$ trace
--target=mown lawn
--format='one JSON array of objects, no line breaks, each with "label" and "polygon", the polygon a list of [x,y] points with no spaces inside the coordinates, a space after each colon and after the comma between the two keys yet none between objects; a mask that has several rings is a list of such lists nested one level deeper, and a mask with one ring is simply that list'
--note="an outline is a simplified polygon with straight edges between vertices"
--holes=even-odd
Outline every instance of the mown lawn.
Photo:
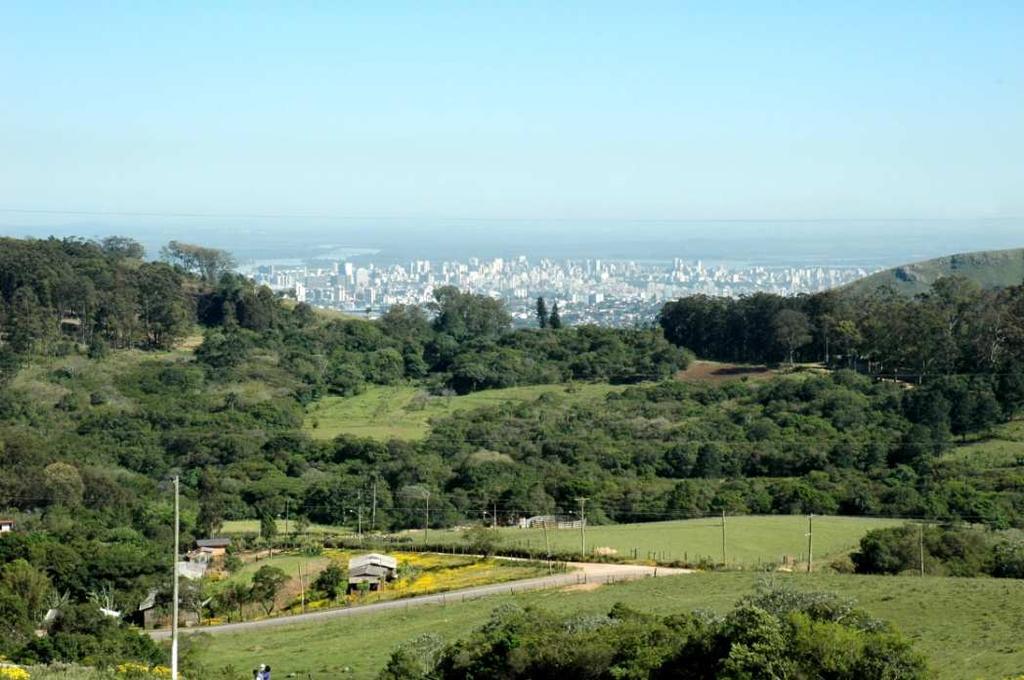
[{"label": "mown lawn", "polygon": [[350,397],[327,396],[311,406],[304,421],[304,429],[315,439],[332,439],[341,433],[384,440],[393,438],[412,440],[421,438],[428,433],[430,419],[449,415],[458,410],[467,410],[512,401],[529,401],[547,393],[560,394],[575,400],[597,399],[622,388],[606,384],[575,384],[570,387],[566,385],[536,385],[483,391],[461,396],[431,396],[421,389],[413,386],[371,386],[362,394]]},{"label": "mown lawn", "polygon": [[[695,564],[703,558],[718,564],[722,559],[722,520],[717,518],[594,526],[586,528],[587,552],[609,547],[622,557],[661,561],[687,560]],[[748,566],[782,562],[785,556],[799,562],[806,562],[808,523],[807,516],[776,515],[727,517],[726,522],[726,561],[732,565]],[[864,534],[872,529],[903,524],[902,520],[850,517],[814,516],[812,553],[816,564],[827,564],[830,560],[855,548]],[[537,551],[541,555],[547,550],[544,529],[501,528],[500,531],[506,546]],[[550,529],[546,532],[552,551],[579,551],[581,546],[580,529]],[[465,544],[461,531],[432,531],[428,534],[431,543]],[[422,532],[408,532],[415,537],[422,538]]]},{"label": "mown lawn", "polygon": [[[728,573],[704,573],[604,586],[594,590],[557,590],[498,596],[444,606],[434,605],[238,634],[212,636],[198,642],[198,659],[212,671],[234,666],[240,679],[257,663],[268,663],[284,677],[291,672],[302,678],[374,678],[395,645],[426,633],[436,633],[451,641],[465,635],[484,622],[494,608],[511,601],[564,613],[603,613],[619,600],[641,610],[665,614],[703,608],[725,613],[742,596],[753,592],[762,574]],[[947,679],[1002,678],[1024,668],[1024,581],[930,577],[845,576],[828,574],[774,575],[776,582],[812,590],[830,590],[855,599],[869,614],[895,623],[928,657],[938,676]]]}]

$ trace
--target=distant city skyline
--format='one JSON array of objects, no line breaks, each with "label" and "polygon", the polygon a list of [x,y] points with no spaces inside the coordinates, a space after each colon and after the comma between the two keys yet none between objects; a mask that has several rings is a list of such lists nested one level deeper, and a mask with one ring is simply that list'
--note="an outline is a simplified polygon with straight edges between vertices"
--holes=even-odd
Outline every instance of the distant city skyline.
[{"label": "distant city skyline", "polygon": [[551,306],[558,304],[564,321],[575,324],[586,323],[617,327],[629,327],[651,323],[664,302],[693,294],[733,297],[759,292],[787,295],[819,292],[848,284],[878,268],[813,266],[775,267],[705,263],[699,259],[672,258],[670,263],[609,260],[594,258],[557,260],[550,258],[532,259],[524,255],[509,258],[470,258],[466,261],[417,259],[402,264],[344,260],[255,264],[239,268],[243,273],[279,293],[314,306],[375,317],[396,305],[423,305],[433,301],[433,293],[438,287],[449,286],[502,300],[517,326],[535,325],[535,300],[543,296]]}]

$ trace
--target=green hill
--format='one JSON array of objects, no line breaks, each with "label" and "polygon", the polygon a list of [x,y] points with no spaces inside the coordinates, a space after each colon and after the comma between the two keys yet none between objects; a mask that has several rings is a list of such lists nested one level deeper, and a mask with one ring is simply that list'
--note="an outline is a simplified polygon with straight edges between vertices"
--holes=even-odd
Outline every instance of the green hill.
[{"label": "green hill", "polygon": [[978,283],[984,289],[995,289],[1021,284],[1024,280],[1024,248],[1003,250],[985,251],[957,254],[899,266],[879,272],[848,285],[845,290],[857,294],[871,293],[881,287],[889,286],[902,294],[909,296],[928,291],[937,279],[954,275],[961,276]]}]

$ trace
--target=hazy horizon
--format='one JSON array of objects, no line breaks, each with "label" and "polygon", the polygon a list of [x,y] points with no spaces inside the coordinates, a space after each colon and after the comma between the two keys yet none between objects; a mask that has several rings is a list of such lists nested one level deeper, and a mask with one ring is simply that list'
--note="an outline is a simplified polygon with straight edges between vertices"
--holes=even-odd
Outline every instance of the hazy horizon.
[{"label": "hazy horizon", "polygon": [[254,260],[291,259],[341,259],[338,249],[377,251],[347,258],[394,262],[422,259],[441,260],[524,255],[534,258],[573,259],[592,258],[645,260],[698,259],[772,265],[810,264],[864,266],[888,266],[962,252],[1024,247],[1024,219],[954,220],[656,220],[527,220],[340,218],[335,219],[170,217],[161,219],[126,216],[93,220],[81,218],[61,223],[48,216],[33,215],[35,223],[0,223],[0,231],[8,235],[38,238],[76,236],[93,239],[115,234],[134,237],[145,245],[149,257],[156,257],[160,246],[171,240],[190,241],[231,251],[242,264]]}]

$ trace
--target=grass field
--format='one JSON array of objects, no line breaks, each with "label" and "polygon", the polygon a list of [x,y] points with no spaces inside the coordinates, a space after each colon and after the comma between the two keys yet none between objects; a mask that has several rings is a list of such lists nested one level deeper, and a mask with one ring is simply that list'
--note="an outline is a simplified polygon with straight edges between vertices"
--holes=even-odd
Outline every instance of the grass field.
[{"label": "grass field", "polygon": [[[260,529],[260,520],[228,520],[224,522],[220,533],[226,535],[249,534],[258,534]],[[339,526],[310,523],[304,533],[334,535],[351,533],[350,529]],[[287,522],[283,519],[277,519],[276,523],[279,534],[284,535],[295,528],[294,520]]]},{"label": "grass field", "polygon": [[510,401],[529,401],[547,393],[561,394],[573,400],[599,399],[621,387],[604,384],[584,384],[574,384],[570,389],[565,385],[538,385],[483,391],[461,396],[430,396],[420,388],[409,386],[371,386],[362,394],[351,397],[325,397],[311,407],[306,416],[304,428],[315,439],[332,439],[340,434],[347,434],[380,439],[417,439],[427,435],[430,419],[448,415],[456,411],[484,407]]},{"label": "grass field", "polygon": [[[587,549],[612,548],[622,557],[663,561],[686,560],[696,563],[703,557],[713,562],[721,562],[722,550],[721,518],[700,519],[587,527]],[[726,518],[726,555],[728,564],[751,566],[761,563],[777,563],[786,555],[803,562],[806,557],[808,521],[807,516],[742,516]],[[825,563],[855,547],[864,533],[871,529],[902,524],[902,520],[820,516],[813,519],[813,552],[816,563]],[[544,529],[501,528],[500,532],[507,546],[544,552],[546,548]],[[547,533],[552,551],[579,551],[581,544],[579,529],[549,529]],[[464,542],[460,531],[430,531],[430,543],[460,544]],[[409,532],[421,536],[422,532]]]},{"label": "grass field", "polygon": [[986,436],[956,446],[942,456],[939,463],[947,467],[962,468],[979,471],[1018,467],[1024,459],[1024,421],[1016,420],[996,427]]},{"label": "grass field", "polygon": [[[603,613],[619,600],[642,610],[664,614],[702,608],[725,612],[738,598],[753,591],[760,576],[748,573],[701,573],[605,586],[589,591],[547,591],[495,597],[444,606],[430,606],[246,633],[215,636],[199,643],[198,658],[214,670],[233,665],[241,677],[254,665],[265,661],[281,673],[321,679],[339,677],[374,678],[395,645],[425,633],[437,633],[449,640],[457,639],[483,623],[494,608],[512,600],[557,612]],[[938,676],[952,680],[1001,678],[1024,669],[1024,580],[852,576],[792,574],[774,577],[780,582],[811,590],[831,590],[856,599],[859,605],[873,615],[896,624],[928,656]]]}]

